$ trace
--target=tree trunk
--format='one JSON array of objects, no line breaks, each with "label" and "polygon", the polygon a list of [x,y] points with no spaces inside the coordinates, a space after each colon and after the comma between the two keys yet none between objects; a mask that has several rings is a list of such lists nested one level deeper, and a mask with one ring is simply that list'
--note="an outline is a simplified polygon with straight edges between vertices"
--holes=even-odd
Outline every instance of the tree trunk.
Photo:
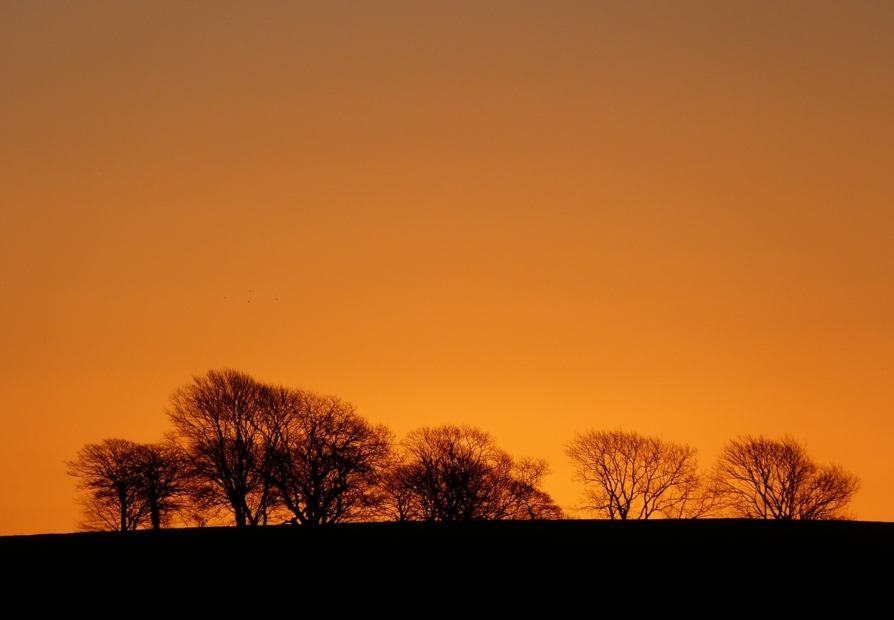
[{"label": "tree trunk", "polygon": [[160,508],[157,501],[153,501],[150,506],[150,514],[151,526],[153,530],[160,530]]},{"label": "tree trunk", "polygon": [[119,497],[120,511],[120,531],[127,531],[127,505],[125,499]]}]

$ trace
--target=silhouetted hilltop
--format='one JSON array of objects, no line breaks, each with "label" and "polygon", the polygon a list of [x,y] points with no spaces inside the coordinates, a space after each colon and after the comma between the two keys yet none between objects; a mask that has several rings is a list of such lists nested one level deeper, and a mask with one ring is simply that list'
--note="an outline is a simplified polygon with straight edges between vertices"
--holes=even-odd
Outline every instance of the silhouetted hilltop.
[{"label": "silhouetted hilltop", "polygon": [[560,608],[603,609],[662,602],[672,607],[727,600],[732,605],[757,608],[771,600],[788,605],[839,604],[889,590],[894,554],[894,524],[861,522],[794,522],[721,520],[616,522],[581,521],[433,523],[375,523],[322,526],[281,526],[261,528],[217,528],[1,537],[0,554],[7,593],[28,597],[36,607],[74,601],[99,603],[125,600],[151,606],[185,605],[195,608],[245,610],[261,604],[266,609],[311,609],[315,604],[337,609],[391,608],[396,615],[424,615],[423,608],[432,611],[490,609]]}]

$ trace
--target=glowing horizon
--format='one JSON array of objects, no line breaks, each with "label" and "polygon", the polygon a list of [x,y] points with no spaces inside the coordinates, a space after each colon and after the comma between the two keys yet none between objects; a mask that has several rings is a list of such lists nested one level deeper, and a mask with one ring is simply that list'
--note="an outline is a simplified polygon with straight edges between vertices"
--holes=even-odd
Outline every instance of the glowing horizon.
[{"label": "glowing horizon", "polygon": [[562,507],[574,504],[581,491],[562,448],[578,430],[621,428],[692,445],[706,470],[726,442],[740,435],[794,436],[818,462],[840,464],[863,480],[852,507],[860,519],[894,521],[894,381],[894,236],[894,79],[894,6],[810,2],[717,4],[609,3],[288,3],[124,6],[101,2],[88,5],[3,5],[0,12],[0,280],[6,293],[0,312],[0,442],[0,535],[73,530],[78,517],[74,486],[63,465],[85,444],[111,437],[154,442],[170,427],[164,414],[171,392],[210,369],[232,367],[264,381],[338,396],[400,437],[421,425],[470,424],[489,432],[511,455],[545,458],[553,468],[545,486]]}]

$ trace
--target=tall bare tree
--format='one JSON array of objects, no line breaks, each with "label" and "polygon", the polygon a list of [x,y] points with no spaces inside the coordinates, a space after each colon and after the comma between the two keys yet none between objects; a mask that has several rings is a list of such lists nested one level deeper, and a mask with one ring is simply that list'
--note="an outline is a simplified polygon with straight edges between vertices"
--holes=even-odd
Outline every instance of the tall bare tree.
[{"label": "tall bare tree", "polygon": [[193,382],[175,391],[171,397],[171,405],[167,412],[182,446],[190,472],[194,478],[194,491],[201,500],[211,506],[219,506],[231,513],[237,527],[264,524],[277,500],[271,488],[269,478],[264,471],[265,439],[260,429],[264,413],[265,387],[248,375],[231,369],[208,371],[205,375],[193,378]]},{"label": "tall bare tree", "polygon": [[575,467],[575,479],[585,484],[583,509],[610,519],[647,519],[659,516],[678,518],[690,518],[705,515],[713,506],[713,495],[697,469],[696,451],[689,446],[667,442],[655,437],[646,437],[633,432],[592,430],[578,434],[564,449]]},{"label": "tall bare tree", "polygon": [[435,428],[424,427],[410,433],[401,445],[402,458],[394,465],[384,487],[395,517],[408,520],[415,519],[446,521],[560,518],[562,511],[541,487],[542,478],[548,471],[545,461],[532,459],[516,461],[507,453],[499,448],[490,434],[473,427],[447,425]]},{"label": "tall bare tree", "polygon": [[762,437],[744,436],[730,442],[724,446],[713,471],[712,476],[724,498],[727,507],[733,515],[747,518],[820,520],[848,518],[847,507],[860,486],[858,478],[836,465],[818,465],[808,456],[804,447],[789,435],[777,441]]},{"label": "tall bare tree", "polygon": [[267,448],[264,471],[283,502],[293,516],[293,522],[305,524],[319,524],[361,520],[373,515],[378,496],[376,489],[391,452],[392,435],[386,427],[372,425],[357,414],[353,405],[335,398],[287,388],[269,388],[259,428],[264,436]]}]

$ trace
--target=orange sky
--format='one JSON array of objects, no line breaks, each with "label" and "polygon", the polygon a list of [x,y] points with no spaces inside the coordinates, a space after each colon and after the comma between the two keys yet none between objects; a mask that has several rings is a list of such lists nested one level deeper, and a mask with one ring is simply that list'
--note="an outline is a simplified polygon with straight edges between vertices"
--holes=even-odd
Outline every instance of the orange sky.
[{"label": "orange sky", "polygon": [[326,2],[0,3],[0,534],[72,531],[78,516],[73,483],[63,465],[84,444],[112,436],[151,442],[169,428],[163,412],[170,392],[211,368],[232,367],[264,380],[338,395],[401,435],[423,424],[470,423],[490,431],[510,453],[548,458],[553,468],[546,487],[566,507],[579,493],[561,448],[576,430],[622,428],[692,444],[708,467],[725,441],[740,434],[795,435],[818,461],[840,463],[864,481],[853,507],[861,519],[894,521],[894,5],[887,2]]}]

